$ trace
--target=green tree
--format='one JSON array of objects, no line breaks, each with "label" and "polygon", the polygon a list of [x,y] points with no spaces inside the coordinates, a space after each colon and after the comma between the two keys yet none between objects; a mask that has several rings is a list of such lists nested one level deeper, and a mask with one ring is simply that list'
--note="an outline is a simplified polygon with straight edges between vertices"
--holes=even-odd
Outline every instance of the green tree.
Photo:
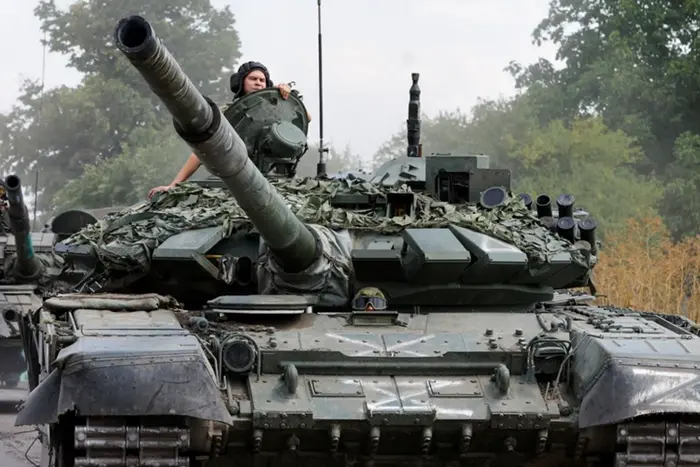
[{"label": "green tree", "polygon": [[142,130],[134,132],[137,136],[142,134],[143,138],[138,140],[138,144],[134,146],[125,145],[121,153],[111,158],[101,158],[83,165],[83,174],[67,183],[57,192],[53,203],[58,210],[73,208],[94,209],[103,207],[128,205],[144,200],[150,189],[175,176],[191,151],[173,130],[168,130],[158,133]]},{"label": "green tree", "polygon": [[675,139],[686,131],[700,132],[700,92],[697,84],[700,77],[700,57],[697,53],[700,5],[697,1],[673,2],[668,0],[648,2],[609,0],[552,0],[548,17],[539,24],[533,35],[536,42],[550,41],[558,46],[557,58],[565,63],[564,69],[556,70],[546,59],[527,67],[512,63],[510,68],[520,88],[529,88],[536,84],[558,96],[560,107],[555,113],[571,118],[575,115],[601,115],[609,128],[622,130],[639,141],[645,156],[636,167],[643,172],[662,174],[673,159]]},{"label": "green tree", "polygon": [[548,40],[558,47],[557,58],[566,65],[557,71],[546,59],[525,67],[513,62],[509,69],[516,79],[517,86],[530,94],[539,89],[538,99],[545,114],[570,122],[580,116],[600,116],[610,129],[623,131],[637,142],[645,156],[636,160],[634,166],[639,173],[653,175],[663,183],[665,192],[658,209],[675,238],[696,234],[700,228],[700,220],[694,207],[700,206],[700,195],[697,174],[699,160],[697,143],[700,130],[700,58],[698,51],[698,32],[700,28],[700,1],[675,2],[669,1],[637,2],[626,0],[552,0],[548,16],[535,29],[533,36],[537,44]]},{"label": "green tree", "polygon": [[[516,98],[491,100],[482,99],[472,109],[470,117],[459,111],[450,112],[442,111],[435,117],[422,116],[422,127],[421,140],[424,156],[433,153],[450,153],[459,155],[472,154],[485,154],[490,156],[491,166],[504,166],[513,170],[515,178],[520,175],[527,164],[529,158],[536,157],[536,154],[520,154],[524,138],[529,141],[541,126],[536,100],[527,93]],[[407,143],[405,131],[396,134],[381,146],[375,155],[374,162],[376,166],[392,158],[405,155]],[[544,119],[544,124],[548,123],[550,119]]]},{"label": "green tree", "polygon": [[[108,159],[121,153],[125,145],[139,144],[133,137],[135,129],[152,128],[156,128],[159,124],[150,101],[140,97],[134,89],[117,80],[109,80],[96,76],[88,76],[75,88],[62,87],[50,90],[41,98],[40,87],[28,82],[19,104],[4,119],[5,123],[0,130],[0,151],[3,155],[0,161],[0,168],[7,172],[13,170],[25,176],[29,170],[40,170],[40,197],[38,206],[40,210],[50,210],[55,193],[68,182],[80,176],[83,171],[83,165],[99,159]],[[33,185],[33,177],[25,177],[24,185],[28,188]],[[43,113],[39,119],[39,112],[43,105]]]},{"label": "green tree", "polygon": [[42,98],[40,86],[34,82],[25,82],[18,102],[9,113],[0,116],[0,172],[14,171],[25,178],[25,185],[29,190],[34,181],[27,176],[30,170],[39,169],[41,176],[41,186],[38,204],[40,210],[51,210],[56,193],[67,183],[79,177],[87,166],[93,167],[124,153],[127,148],[134,148],[158,138],[154,133],[168,129],[172,132],[171,119],[142,79],[115,47],[113,36],[118,21],[125,13],[137,11],[152,22],[157,33],[178,61],[182,68],[203,93],[218,101],[225,101],[228,76],[240,55],[238,35],[234,28],[234,18],[228,7],[217,11],[208,0],[175,0],[171,2],[160,2],[153,0],[129,0],[111,3],[94,0],[76,1],[65,10],[60,10],[53,0],[41,2],[35,12],[47,34],[50,50],[68,55],[70,65],[83,74],[83,81],[75,88],[62,87],[46,91]]},{"label": "green tree", "polygon": [[700,173],[700,135],[689,133],[684,133],[677,139],[674,150],[675,160],[668,168],[668,179],[659,210],[663,216],[670,231],[677,240],[684,236],[694,236],[700,234]]},{"label": "green tree", "polygon": [[660,184],[654,180],[637,173],[628,166],[642,156],[632,139],[619,130],[611,131],[603,124],[602,119],[594,117],[576,120],[569,126],[560,121],[553,121],[547,127],[534,131],[530,135],[522,138],[510,156],[511,161],[521,157],[524,168],[515,178],[514,191],[526,192],[534,196],[544,193],[549,194],[553,199],[560,194],[569,193],[575,196],[578,206],[588,210],[602,227],[602,233],[618,230],[625,227],[628,218],[652,215],[662,192]]},{"label": "green tree", "polygon": [[[421,116],[421,141],[424,155],[432,152],[449,153],[463,153],[468,150],[467,143],[464,137],[464,132],[467,122],[467,117],[459,111],[452,112],[441,112],[435,117]],[[372,161],[373,169],[392,159],[406,155],[408,145],[406,125],[404,121],[403,130],[393,135],[390,139],[383,143],[374,155]],[[469,151],[474,152],[470,147]]]},{"label": "green tree", "polygon": [[151,23],[156,33],[176,59],[183,70],[201,91],[215,100],[228,98],[228,76],[235,62],[240,56],[240,43],[233,14],[228,7],[219,10],[213,7],[210,0],[171,0],[167,2],[152,0],[124,0],[117,2],[108,2],[96,0],[77,0],[65,10],[58,9],[55,0],[41,0],[34,13],[41,21],[43,32],[47,33],[50,50],[68,55],[70,66],[89,76],[94,75],[119,80],[138,90],[146,98],[158,103],[145,82],[117,49],[114,40],[114,33],[119,20],[135,12],[144,17]]},{"label": "green tree", "polygon": [[[591,117],[571,121],[553,120],[545,125],[540,124],[540,108],[533,104],[532,96],[524,95],[509,100],[482,101],[473,110],[471,119],[459,113],[441,115],[437,118],[423,118],[423,134],[424,154],[431,152],[450,152],[457,155],[476,154],[489,154],[491,167],[507,168],[512,171],[512,188],[514,192],[526,192],[534,196],[545,192],[554,198],[560,193],[570,193],[576,197],[578,206],[587,208],[603,227],[603,231],[620,228],[628,217],[652,213],[661,194],[661,189],[658,183],[635,172],[631,167],[642,155],[634,140],[620,130],[612,131],[605,126],[601,118]],[[378,156],[381,160],[404,153],[405,135],[399,133],[386,142]]]}]

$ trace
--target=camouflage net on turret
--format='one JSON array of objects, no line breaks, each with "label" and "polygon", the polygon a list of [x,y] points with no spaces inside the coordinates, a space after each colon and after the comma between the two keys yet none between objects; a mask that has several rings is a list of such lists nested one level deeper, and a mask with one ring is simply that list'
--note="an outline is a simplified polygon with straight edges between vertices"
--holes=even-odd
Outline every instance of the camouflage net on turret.
[{"label": "camouflage net on turret", "polygon": [[[321,180],[306,178],[302,179],[271,181],[293,211],[302,221],[337,229],[361,230],[387,234],[396,234],[407,228],[438,228],[453,224],[487,234],[519,248],[527,254],[532,269],[549,262],[557,253],[569,252],[576,263],[591,269],[596,259],[557,236],[541,225],[534,213],[526,208],[518,198],[511,198],[503,205],[489,211],[476,204],[452,205],[416,192],[416,208],[414,217],[387,217],[372,211],[355,211],[331,206],[331,198],[337,194],[385,195],[390,190],[359,180]],[[168,238],[183,231],[223,225],[228,233],[241,229],[251,230],[252,225],[226,188],[210,188],[191,183],[183,183],[162,194],[152,201],[108,215],[98,223],[88,226],[68,239],[66,243],[74,245],[89,245],[107,270],[129,272],[146,271],[150,263],[151,252]],[[411,192],[406,186],[391,191]]]}]

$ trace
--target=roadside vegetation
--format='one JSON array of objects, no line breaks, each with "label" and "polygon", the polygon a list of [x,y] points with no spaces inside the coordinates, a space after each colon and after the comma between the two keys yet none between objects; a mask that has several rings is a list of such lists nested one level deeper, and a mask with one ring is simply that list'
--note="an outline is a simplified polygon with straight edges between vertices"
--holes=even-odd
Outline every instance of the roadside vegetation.
[{"label": "roadside vegetation", "polygon": [[656,217],[629,220],[626,227],[620,231],[607,236],[606,245],[600,256],[600,262],[595,268],[594,281],[600,295],[599,303],[633,308],[645,311],[656,311],[685,316],[695,321],[700,320],[700,236],[686,238],[675,243],[660,218]]}]

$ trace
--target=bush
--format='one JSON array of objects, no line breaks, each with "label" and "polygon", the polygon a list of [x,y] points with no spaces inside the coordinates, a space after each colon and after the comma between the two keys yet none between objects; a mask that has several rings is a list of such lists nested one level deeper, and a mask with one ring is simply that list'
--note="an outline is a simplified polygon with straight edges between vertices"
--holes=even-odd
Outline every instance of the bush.
[{"label": "bush", "polygon": [[700,236],[685,239],[680,242],[673,242],[672,237],[659,217],[639,219],[630,219],[625,228],[618,232],[612,232],[608,234],[600,256],[600,263],[595,267],[593,279],[599,293],[603,296],[602,303],[646,311],[660,312],[685,316],[695,321],[700,320]]}]

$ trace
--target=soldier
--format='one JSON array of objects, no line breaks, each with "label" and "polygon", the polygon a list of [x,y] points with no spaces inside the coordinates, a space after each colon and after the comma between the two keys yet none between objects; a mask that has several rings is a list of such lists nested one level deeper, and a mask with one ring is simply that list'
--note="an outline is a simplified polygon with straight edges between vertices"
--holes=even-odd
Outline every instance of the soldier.
[{"label": "soldier", "polygon": [[[265,66],[261,63],[253,61],[249,61],[241,65],[236,73],[231,76],[230,83],[230,88],[234,95],[233,102],[249,93],[270,87],[277,87],[283,99],[287,99],[291,91],[290,85],[283,83],[275,86],[270,78],[269,72]],[[188,180],[197,170],[201,165],[200,159],[192,152],[182,168],[169,185],[160,186],[153,188],[149,191],[148,196],[150,199],[155,193],[166,191],[177,184]],[[312,118],[307,113],[309,120]]]}]

